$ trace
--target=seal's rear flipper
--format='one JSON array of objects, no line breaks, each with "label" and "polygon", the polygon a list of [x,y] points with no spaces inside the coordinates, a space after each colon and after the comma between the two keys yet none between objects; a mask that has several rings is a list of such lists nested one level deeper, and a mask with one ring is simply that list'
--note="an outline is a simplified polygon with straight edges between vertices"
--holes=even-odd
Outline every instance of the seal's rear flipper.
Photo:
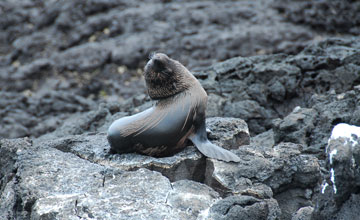
[{"label": "seal's rear flipper", "polygon": [[201,153],[208,157],[228,162],[230,161],[237,162],[241,161],[239,157],[233,153],[218,146],[211,143],[208,139],[200,138],[200,136],[195,134],[195,135],[190,136],[189,138]]}]

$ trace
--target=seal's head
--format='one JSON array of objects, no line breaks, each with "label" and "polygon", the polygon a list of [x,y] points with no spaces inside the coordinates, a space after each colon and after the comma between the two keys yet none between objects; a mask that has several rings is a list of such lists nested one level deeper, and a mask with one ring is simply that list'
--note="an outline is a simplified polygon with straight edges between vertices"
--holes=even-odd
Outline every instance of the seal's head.
[{"label": "seal's head", "polygon": [[177,94],[187,89],[191,86],[193,81],[193,77],[191,73],[179,62],[170,58],[166,54],[160,53],[156,53],[151,55],[150,59],[145,67],[144,75],[149,95],[153,99],[161,99],[169,97]]}]

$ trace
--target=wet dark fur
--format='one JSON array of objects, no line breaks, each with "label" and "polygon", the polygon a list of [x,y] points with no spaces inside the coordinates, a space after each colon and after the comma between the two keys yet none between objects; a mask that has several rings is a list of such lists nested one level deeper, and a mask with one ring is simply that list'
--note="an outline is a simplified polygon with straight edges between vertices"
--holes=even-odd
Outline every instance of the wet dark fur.
[{"label": "wet dark fur", "polygon": [[171,59],[164,54],[155,54],[145,67],[144,75],[147,87],[148,93],[151,98],[155,100],[166,98],[177,94],[189,88],[193,84],[187,80],[193,81],[189,75],[184,72],[184,66],[177,61]]}]

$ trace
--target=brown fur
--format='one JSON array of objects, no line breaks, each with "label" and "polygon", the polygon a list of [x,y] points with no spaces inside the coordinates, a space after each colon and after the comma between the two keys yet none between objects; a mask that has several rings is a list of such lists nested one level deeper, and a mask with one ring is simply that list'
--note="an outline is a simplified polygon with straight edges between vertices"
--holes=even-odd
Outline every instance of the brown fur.
[{"label": "brown fur", "polygon": [[[179,62],[171,59],[164,54],[155,54],[145,67],[144,75],[149,95],[152,99],[156,100],[156,104],[151,108],[135,115],[119,119],[120,123],[110,128],[112,134],[117,138],[123,138],[124,141],[112,141],[110,136],[109,142],[113,143],[112,147],[117,148],[119,152],[130,152],[127,150],[123,150],[122,142],[129,140],[134,145],[127,148],[128,149],[132,148],[137,152],[152,156],[162,156],[177,152],[185,147],[189,136],[196,131],[193,122],[198,111],[205,112],[207,97],[206,93],[195,77]],[[169,129],[179,129],[178,131],[174,130],[171,131],[171,137],[163,136],[156,128],[160,125]],[[165,140],[157,145],[148,146],[147,135],[150,133],[151,138]],[[172,121],[175,116],[176,122],[173,126],[167,121]],[[115,146],[119,144],[119,148]]]},{"label": "brown fur", "polygon": [[[124,137],[135,134],[135,136],[138,135],[147,130],[154,127],[163,120],[172,108],[181,108],[185,110],[185,106],[186,102],[190,102],[191,108],[188,109],[188,113],[183,127],[184,128],[192,111],[196,111],[198,105],[206,106],[207,98],[206,92],[203,89],[195,77],[179,62],[171,59],[164,54],[155,54],[152,58],[153,60],[155,55],[164,62],[167,62],[164,60],[171,60],[167,63],[172,66],[172,75],[171,79],[164,79],[169,77],[155,71],[150,64],[146,65],[144,74],[149,95],[152,99],[156,99],[158,100],[150,117],[146,117],[128,125],[128,126],[120,131]],[[156,84],[154,81],[160,79],[161,83],[160,85]],[[176,84],[169,84],[170,81]]]}]

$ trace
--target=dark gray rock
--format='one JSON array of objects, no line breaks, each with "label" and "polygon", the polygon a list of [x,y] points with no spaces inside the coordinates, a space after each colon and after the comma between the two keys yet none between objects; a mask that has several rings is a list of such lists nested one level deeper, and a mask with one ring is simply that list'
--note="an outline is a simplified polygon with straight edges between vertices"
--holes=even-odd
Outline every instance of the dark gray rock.
[{"label": "dark gray rock", "polygon": [[105,64],[108,60],[110,56],[110,51],[105,48],[97,43],[91,43],[73,47],[58,55],[54,57],[54,61],[56,62],[56,66],[58,70],[62,72],[65,70],[84,72],[93,70]]},{"label": "dark gray rock", "polygon": [[226,101],[223,97],[220,96],[213,93],[209,93],[211,94],[208,94],[208,98],[206,114],[207,117],[216,117],[223,114],[221,112]]},{"label": "dark gray rock", "polygon": [[268,87],[269,94],[271,98],[277,101],[278,101],[282,102],[284,99],[286,95],[286,90],[284,86],[281,82],[277,81],[272,81]]},{"label": "dark gray rock", "polygon": [[[310,101],[313,105],[313,109],[320,113],[315,128],[312,133],[310,137],[310,144],[314,148],[323,150],[325,146],[327,146],[328,141],[331,131],[336,124],[341,123],[349,123],[352,121],[357,121],[356,114],[355,115],[360,98],[360,90],[356,89],[343,93],[334,93],[326,95],[313,95]],[[359,126],[360,124],[353,124]]]},{"label": "dark gray rock", "polygon": [[315,122],[318,117],[318,112],[313,109],[304,108],[296,107],[292,112],[283,119],[274,119],[273,124],[274,138],[276,143],[285,142],[289,142],[301,144],[304,146],[308,146],[309,137],[315,126]]},{"label": "dark gray rock", "polygon": [[292,220],[311,220],[312,213],[314,209],[313,207],[309,206],[301,208],[295,213],[294,213],[291,219]]},{"label": "dark gray rock", "polygon": [[133,153],[131,154],[109,154],[110,148],[105,133],[100,134],[94,134],[71,136],[56,139],[52,141],[45,140],[44,142],[37,143],[39,144],[60,150],[64,152],[71,152],[79,157],[92,162],[106,166],[112,167],[123,170],[136,170],[140,168],[146,168],[160,172],[172,181],[187,179],[202,182],[204,178],[205,164],[205,158],[193,147],[189,147],[177,154],[171,157],[157,158],[147,156]]},{"label": "dark gray rock", "polygon": [[[342,123],[337,125],[333,130],[326,149],[327,155],[327,166],[329,170],[329,174],[325,177],[321,187],[321,191],[318,196],[314,212],[314,219],[330,219],[329,216],[333,216],[336,214],[342,219],[344,219],[343,215],[348,216],[343,210],[343,214],[338,213],[344,203],[348,201],[351,195],[357,193],[359,189],[360,172],[358,165],[360,162],[360,127],[352,126]],[[355,197],[351,199],[357,198]]]},{"label": "dark gray rock", "polygon": [[[197,191],[188,192],[172,189],[170,182],[158,173],[149,171],[145,169],[131,172],[125,172],[105,178],[104,186],[89,192],[84,195],[71,194],[66,196],[56,197],[51,196],[39,199],[34,205],[31,219],[43,218],[49,216],[56,216],[57,219],[66,218],[96,218],[111,219],[118,218],[137,219],[141,218],[152,219],[157,219],[161,217],[168,219],[196,219],[197,213],[209,207],[210,202],[197,204],[196,199],[202,196],[211,198],[212,195],[205,191],[199,191],[199,186]],[[172,197],[183,197],[177,193],[187,193],[189,200],[178,201],[174,205]],[[185,206],[193,211],[181,209]],[[187,186],[195,187],[189,182]],[[147,211],[152,209],[152,212]]]},{"label": "dark gray rock", "polygon": [[[104,43],[105,45],[109,42],[122,50],[114,50],[113,57],[115,62],[134,67],[139,66],[138,60],[143,62],[149,50],[160,50],[172,55],[181,54],[182,59],[193,66],[195,59],[207,66],[215,60],[221,60],[240,55],[247,56],[257,54],[277,52],[281,51],[293,53],[304,47],[304,42],[311,40],[314,36],[309,30],[300,26],[292,25],[281,20],[276,10],[272,9],[266,1],[245,2],[241,5],[237,2],[228,1],[221,4],[215,1],[204,2],[200,1],[173,2],[149,1],[145,4],[138,2],[128,2],[120,0],[104,1],[95,0],[88,3],[82,3],[71,1],[61,4],[55,1],[35,3],[31,2],[23,4],[6,1],[2,4],[3,10],[8,12],[4,18],[0,20],[0,26],[4,31],[5,44],[3,51],[8,52],[15,48],[16,53],[12,56],[18,56],[22,62],[32,60],[31,54],[36,54],[33,58],[45,56],[54,51],[59,51],[93,41]],[[268,27],[270,17],[276,29]],[[223,45],[221,50],[214,50],[215,46]],[[254,46],[254,40],[258,43]],[[114,38],[115,42],[111,42]]]},{"label": "dark gray rock", "polygon": [[[32,1],[6,0],[0,2],[0,68],[0,138],[11,138],[29,136],[33,141],[22,139],[0,141],[0,218],[8,219],[147,218],[181,219],[234,218],[254,213],[253,218],[308,218],[316,204],[313,217],[333,214],[337,219],[354,219],[358,205],[358,170],[342,160],[348,158],[350,153],[339,143],[338,164],[332,167],[342,192],[332,195],[331,168],[323,159],[327,156],[324,149],[333,126],[341,122],[360,125],[359,91],[360,61],[360,38],[348,36],[358,33],[356,7],[358,3],[354,1],[332,2],[277,1],[281,6],[263,0],[249,1],[182,1],[149,0],[145,2],[116,0],[67,1]],[[196,72],[209,97],[207,115],[222,117],[208,120],[209,138],[220,146],[236,148],[243,161],[239,164],[226,164],[205,158],[192,146],[169,158],[153,158],[136,154],[110,155],[105,133],[111,122],[118,118],[145,110],[152,105],[147,95],[141,70],[148,58],[148,53],[161,50]],[[332,34],[307,28],[305,24],[347,34],[328,39]],[[135,201],[123,192],[126,188],[130,194],[145,195],[145,200]],[[247,122],[252,138],[250,146],[240,146],[242,139],[247,145],[249,136],[242,119]],[[316,184],[321,173],[329,185],[322,194],[323,185]],[[224,201],[206,186],[204,182],[229,199]],[[149,188],[136,188],[138,183],[146,182],[148,177]],[[351,152],[357,165],[357,148]],[[219,209],[210,209],[212,202],[217,202]],[[144,209],[157,210],[156,217]],[[146,201],[159,201],[156,208]],[[302,144],[281,144],[283,140]],[[158,186],[161,194],[155,195]],[[263,55],[281,52],[285,54]],[[345,169],[342,176],[338,170]],[[236,117],[241,119],[230,119],[225,117]],[[287,19],[299,24],[288,23]],[[234,57],[256,55],[252,57]]]},{"label": "dark gray rock", "polygon": [[[66,152],[65,147],[77,144],[70,142],[65,146],[38,143],[33,145],[25,139],[1,141],[1,151],[10,156],[3,160],[2,164],[7,165],[6,169],[2,169],[1,177],[2,183],[0,197],[0,217],[7,219],[58,219],[97,218],[110,219],[119,218],[138,219],[142,217],[149,219],[158,219],[160,215],[168,219],[196,219],[199,214],[205,212],[215,202],[220,199],[218,193],[205,185],[187,180],[172,183],[158,172],[140,168],[135,171],[126,171],[113,166],[97,163],[88,158],[84,158],[71,152]],[[88,147],[100,144],[94,139]]]},{"label": "dark gray rock", "polygon": [[262,200],[255,198],[251,196],[243,196],[231,196],[219,201],[212,206],[206,219],[220,219],[233,220],[237,219],[246,220],[244,219],[259,220],[272,220],[279,219],[281,212],[275,199],[268,199]]},{"label": "dark gray rock", "polygon": [[295,188],[312,189],[320,179],[320,167],[317,158],[311,155],[301,155],[301,145],[287,143],[277,145],[273,148],[269,148],[261,146],[243,146],[236,151],[241,160],[239,163],[226,163],[208,158],[205,183],[219,191],[223,196],[230,192],[237,193],[241,187],[255,183],[264,183],[269,186],[276,194],[285,191],[291,186]]},{"label": "dark gray rock", "polygon": [[251,137],[250,141],[250,145],[254,146],[263,146],[268,148],[272,148],[275,144],[274,135],[274,133],[272,129],[271,129],[267,131],[259,134],[253,137]]},{"label": "dark gray rock", "polygon": [[347,219],[356,219],[359,217],[360,213],[359,209],[360,205],[360,195],[358,194],[352,194],[349,199],[345,202],[337,214],[332,218],[336,220]]},{"label": "dark gray rock", "polygon": [[322,95],[318,94],[314,94],[309,101],[310,108],[303,108],[297,107],[288,115],[282,119],[273,120],[273,128],[275,140],[275,143],[279,143],[282,141],[289,141],[295,143],[300,143],[306,146],[303,151],[305,152],[318,154],[319,158],[325,158],[324,152],[330,135],[332,128],[339,123],[354,123],[354,125],[360,125],[358,119],[358,105],[360,98],[360,90],[356,88],[343,93],[337,93],[333,90],[326,94]]},{"label": "dark gray rock", "polygon": [[244,120],[237,118],[226,118],[215,117],[206,119],[206,124],[208,131],[208,137],[211,141],[220,146],[226,149],[238,149],[242,145],[246,145],[250,143],[250,136],[249,131],[247,125]]},{"label": "dark gray rock", "polygon": [[[282,212],[281,218],[286,219],[290,219],[293,213],[302,207],[312,205],[313,188],[317,186],[317,184],[320,180],[320,166],[316,157],[309,155],[301,155],[301,145],[292,144],[281,144],[274,147],[254,146],[243,146],[237,151],[237,155],[242,159],[239,163],[223,163],[219,161],[208,159],[206,168],[205,183],[215,189],[223,196],[235,194],[248,195],[263,199],[266,198],[275,198],[279,204]],[[266,184],[266,187],[258,188],[262,184]]]},{"label": "dark gray rock", "polygon": [[[187,147],[186,149],[173,157],[157,158],[136,154],[113,155],[109,153],[110,147],[106,138],[106,133],[109,125],[116,119],[127,115],[122,113],[111,116],[109,112],[109,106],[101,105],[97,111],[92,111],[82,115],[75,115],[66,120],[63,125],[55,131],[42,137],[37,139],[35,143],[58,149],[64,152],[71,152],[80,157],[102,165],[116,167],[123,170],[133,170],[141,168],[146,168],[160,172],[172,181],[187,179],[203,182],[205,169],[205,158],[192,146]],[[207,124],[211,131],[209,134],[210,139],[221,146],[228,149],[236,149],[249,142],[249,136],[247,126],[243,120],[234,118],[207,118]],[[87,133],[82,135],[76,134]]]},{"label": "dark gray rock", "polygon": [[[54,64],[51,59],[44,58],[46,59],[39,59],[29,64],[24,65],[18,68],[17,70],[9,68],[7,73],[5,70],[2,75],[0,73],[0,80],[1,78],[0,84],[3,91],[11,91],[22,92],[26,90],[32,90],[38,86],[39,82],[42,82],[47,75],[51,75],[54,70]],[[6,80],[12,80],[10,81],[16,83],[10,83]]]},{"label": "dark gray rock", "polygon": [[209,187],[203,184],[187,180],[180,180],[172,183],[172,190],[167,197],[167,202],[171,207],[185,212],[194,219],[198,219],[198,215],[200,217],[208,212],[209,207],[219,200],[221,199],[218,193]]},{"label": "dark gray rock", "polygon": [[88,111],[96,106],[94,102],[81,96],[75,95],[69,92],[51,92],[45,92],[44,94],[37,96],[33,96],[25,94],[17,95],[16,93],[4,92],[0,92],[1,101],[0,104],[0,121],[3,126],[0,127],[0,137],[9,137],[14,138],[24,136],[33,136],[37,137],[45,133],[51,132],[59,127],[62,123],[64,118],[66,118],[71,114],[77,112],[83,112]]},{"label": "dark gray rock", "polygon": [[15,193],[16,179],[14,178],[8,182],[2,190],[0,194],[0,218],[3,219],[12,219],[17,215],[15,210],[14,207],[17,201],[16,192]]},{"label": "dark gray rock", "polygon": [[350,0],[338,1],[325,0],[325,1],[306,2],[297,0],[296,1],[282,0],[276,0],[276,8],[285,16],[287,20],[297,23],[308,25],[316,29],[322,29],[327,31],[336,32],[341,32],[350,33],[355,35],[360,33],[360,21],[359,10],[358,10],[360,6],[359,2]]},{"label": "dark gray rock", "polygon": [[116,112],[112,116],[111,111],[119,111],[119,106],[109,104],[101,103],[96,110],[91,111],[84,113],[77,113],[73,114],[63,121],[62,124],[57,127],[55,131],[44,135],[38,138],[36,141],[48,140],[55,139],[59,137],[63,137],[73,135],[77,135],[85,133],[93,133],[97,132],[106,133],[111,123],[117,119],[128,115],[128,113],[122,112]]},{"label": "dark gray rock", "polygon": [[[261,106],[255,101],[249,100],[244,100],[246,101],[241,101],[233,103],[228,102],[225,106],[224,109],[224,114],[226,115],[230,115],[234,117],[240,118],[247,121],[256,120],[260,121],[262,119],[263,121],[267,118],[271,117],[265,109],[265,108]],[[263,131],[259,125],[258,127],[258,124],[251,123],[252,127],[250,127],[250,130],[254,130],[257,132],[261,132]]]},{"label": "dark gray rock", "polygon": [[313,194],[311,189],[302,189],[299,188],[295,189],[290,189],[284,192],[278,194],[274,196],[274,198],[279,204],[280,208],[282,212],[281,215],[281,219],[291,219],[295,217],[292,215],[297,215],[301,216],[305,215],[309,218],[311,217],[311,213],[308,213],[308,210],[301,210],[303,206],[304,207],[311,207],[314,205],[311,200],[312,200],[312,198]]},{"label": "dark gray rock", "polygon": [[[123,100],[132,96],[145,93],[144,83],[141,77],[141,70],[150,51],[163,51],[190,67],[208,66],[218,60],[223,60],[238,55],[250,55],[261,54],[271,51],[297,51],[306,44],[302,43],[314,37],[309,30],[300,27],[292,28],[290,24],[274,18],[280,15],[265,2],[247,2],[238,7],[238,2],[228,2],[221,4],[214,2],[187,2],[180,5],[177,1],[165,4],[158,1],[151,1],[143,5],[136,2],[129,3],[122,1],[103,1],[89,4],[70,1],[63,5],[56,2],[16,4],[5,1],[2,5],[7,11],[3,26],[8,44],[4,45],[5,54],[0,60],[5,60],[0,67],[0,86],[16,96],[21,92],[40,100],[44,91],[63,91],[93,99],[99,103],[104,100],[113,101]],[[197,75],[210,95],[208,112],[209,116],[239,117],[246,120],[253,135],[272,129],[272,119],[285,117],[295,106],[310,107],[307,102],[310,93],[325,93],[332,89],[341,92],[352,88],[357,82],[359,67],[358,61],[359,47],[357,38],[327,40],[310,46],[301,53],[295,56],[276,55],[272,56],[258,56],[250,58],[235,58],[210,68],[204,68]],[[22,124],[11,129],[15,131],[14,137],[20,137],[36,133],[36,137],[43,134],[48,128],[50,132],[65,119],[49,119],[42,116],[41,121],[46,121],[46,125],[33,130],[31,126]],[[275,21],[270,24],[280,29],[275,31],[266,24],[273,16]],[[16,112],[13,117],[32,118]],[[65,99],[61,104],[67,106],[71,100]],[[225,48],[214,51],[214,45]],[[29,21],[29,26],[16,22]],[[190,9],[193,15],[184,16]],[[257,14],[254,7],[262,11]],[[18,106],[23,112],[27,108]],[[252,45],[257,37],[256,46]],[[264,49],[269,47],[277,49]]]},{"label": "dark gray rock", "polygon": [[[176,2],[149,1],[145,4],[138,2],[128,2],[120,0],[97,0],[84,3],[75,1],[61,3],[54,1],[3,1],[0,8],[4,15],[0,20],[1,33],[0,54],[0,86],[4,91],[15,92],[14,96],[20,96],[24,92],[40,99],[44,91],[64,91],[97,100],[112,99],[115,94],[125,99],[133,95],[145,93],[143,82],[137,68],[143,68],[149,53],[155,51],[165,52],[190,67],[207,66],[217,61],[240,55],[245,56],[283,51],[297,52],[315,36],[306,29],[280,21],[277,11],[268,6],[267,2],[251,2],[241,3],[228,1],[220,4],[214,0],[206,3],[201,1],[180,3]],[[42,117],[40,121],[46,121],[45,125],[34,129],[27,125],[9,126],[5,129],[15,131],[10,135],[0,132],[3,137],[39,136],[47,131],[51,132],[64,119],[50,119]],[[268,29],[269,18],[273,18],[278,30]],[[222,109],[216,109],[209,116],[220,116]],[[17,113],[10,117],[31,118],[31,116]],[[118,71],[118,65],[126,67],[127,71]],[[26,111],[26,107],[19,107],[20,111]],[[64,105],[73,104],[65,101]]]},{"label": "dark gray rock", "polygon": [[16,176],[18,167],[17,161],[18,161],[20,155],[29,148],[32,144],[31,140],[27,138],[23,139],[12,139],[14,140],[6,139],[1,139],[0,142],[0,202],[0,219],[13,219],[16,215],[14,207],[17,201],[18,197],[16,196],[15,187],[18,180]]},{"label": "dark gray rock", "polygon": [[[226,100],[225,104],[221,104],[216,108],[216,112],[222,112],[221,116],[242,118],[247,122],[252,135],[264,132],[274,127],[272,120],[278,118],[284,118],[297,107],[313,109],[318,113],[325,111],[325,99],[329,102],[330,98],[325,98],[321,101],[315,97],[322,96],[328,96],[332,93],[340,94],[355,87],[359,79],[359,65],[356,57],[360,55],[359,38],[339,39],[333,38],[307,47],[300,53],[294,56],[277,55],[267,56],[256,56],[247,58],[239,57],[227,60],[195,73],[208,93],[216,94]],[[311,137],[305,135],[300,142],[319,150],[324,137]],[[326,134],[332,129],[323,127],[327,120],[320,120],[314,119],[313,123],[319,136],[322,134],[322,130],[326,128]],[[328,109],[343,115],[354,111],[354,106],[347,106],[341,113],[339,107]],[[307,123],[299,126],[305,126],[310,131],[311,125]],[[280,134],[280,139],[289,138],[284,136]],[[323,129],[316,129],[317,125]],[[344,102],[350,102],[345,98]]]}]

